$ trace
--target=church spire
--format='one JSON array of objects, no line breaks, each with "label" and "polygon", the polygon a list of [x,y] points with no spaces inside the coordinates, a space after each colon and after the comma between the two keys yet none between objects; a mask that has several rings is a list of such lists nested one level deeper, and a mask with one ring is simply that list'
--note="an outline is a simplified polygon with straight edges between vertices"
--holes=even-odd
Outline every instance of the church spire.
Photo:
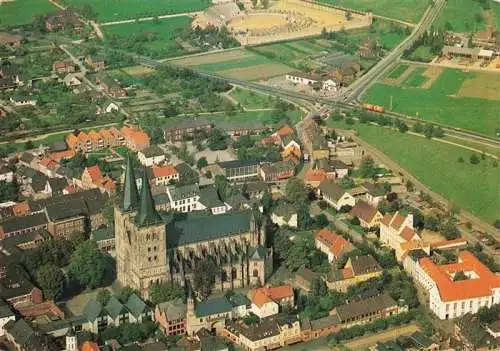
[{"label": "church spire", "polygon": [[124,211],[128,211],[137,210],[139,203],[139,194],[137,188],[134,169],[132,163],[130,154],[127,158],[127,163],[125,173],[123,193],[123,197],[122,208]]},{"label": "church spire", "polygon": [[159,223],[162,220],[155,208],[155,205],[152,196],[149,181],[147,174],[146,168],[145,167],[142,179],[142,186],[140,200],[139,211],[135,219],[137,224],[141,226],[145,226]]}]

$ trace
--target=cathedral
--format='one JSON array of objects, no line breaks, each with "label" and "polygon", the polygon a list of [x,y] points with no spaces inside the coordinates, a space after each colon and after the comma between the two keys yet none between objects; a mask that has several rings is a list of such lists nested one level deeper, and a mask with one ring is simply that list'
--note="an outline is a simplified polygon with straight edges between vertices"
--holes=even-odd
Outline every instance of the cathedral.
[{"label": "cathedral", "polygon": [[175,281],[183,285],[192,280],[197,261],[204,259],[212,259],[219,269],[215,279],[215,289],[224,290],[248,286],[263,285],[272,270],[272,249],[266,248],[266,232],[256,225],[251,211],[233,211],[218,215],[188,215],[187,219],[179,220],[164,219],[156,210],[146,171],[143,175],[140,195],[137,187],[133,166],[129,157],[126,167],[121,201],[114,206],[117,271],[117,281],[122,286],[128,286],[139,291],[144,298],[148,298],[149,287],[154,283]]}]

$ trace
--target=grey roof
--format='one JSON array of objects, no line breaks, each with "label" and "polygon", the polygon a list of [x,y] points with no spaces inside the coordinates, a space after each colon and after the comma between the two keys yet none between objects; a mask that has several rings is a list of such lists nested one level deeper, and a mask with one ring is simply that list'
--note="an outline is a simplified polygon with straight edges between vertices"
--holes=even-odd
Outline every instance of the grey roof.
[{"label": "grey roof", "polygon": [[337,159],[332,159],[329,161],[329,165],[331,169],[347,169],[350,167],[342,161]]},{"label": "grey roof", "polygon": [[246,189],[249,194],[253,193],[258,192],[258,193],[263,192],[268,189],[268,184],[262,181],[257,181],[255,182],[245,183]]},{"label": "grey roof", "polygon": [[201,203],[209,209],[224,206],[224,202],[220,200],[216,189],[215,186],[208,186],[200,189],[200,197],[199,202]]},{"label": "grey roof", "polygon": [[164,150],[160,148],[160,147],[156,145],[153,145],[140,151],[144,156],[148,158],[157,156],[161,156],[165,154]]},{"label": "grey roof", "polygon": [[11,310],[10,305],[5,302],[2,300],[0,300],[0,318],[5,318],[10,317],[15,315],[13,311]]},{"label": "grey roof", "polygon": [[35,336],[35,331],[24,319],[20,319],[16,321],[10,321],[3,327],[14,339],[19,345],[24,346],[31,338]]},{"label": "grey roof", "polygon": [[112,239],[116,238],[115,237],[115,232],[114,227],[103,227],[91,232],[91,239],[97,242]]},{"label": "grey roof", "polygon": [[28,200],[31,211],[40,211],[48,207],[55,206],[71,208],[79,208],[79,212],[89,215],[100,213],[105,206],[108,197],[97,189],[90,189],[65,195],[55,196],[48,199],[36,200]]},{"label": "grey roof", "polygon": [[43,213],[38,213],[34,214],[21,217],[12,217],[8,219],[2,223],[0,225],[5,233],[9,233],[30,228],[43,226],[48,224],[47,216]]},{"label": "grey roof", "polygon": [[209,316],[215,314],[226,313],[232,311],[232,304],[224,297],[216,298],[197,303],[195,309],[195,313],[197,317],[204,317]]},{"label": "grey roof", "polygon": [[370,255],[365,255],[363,256],[359,256],[351,257],[350,260],[352,265],[352,269],[355,275],[361,275],[375,272],[382,271],[382,268],[376,260]]},{"label": "grey roof", "polygon": [[314,272],[310,269],[305,267],[301,267],[298,271],[297,269],[296,275],[310,282],[315,279],[317,279],[321,277],[321,274]]},{"label": "grey roof", "polygon": [[252,260],[263,260],[266,258],[267,254],[267,249],[264,247],[260,245],[258,245],[250,250],[249,259]]},{"label": "grey roof", "polygon": [[167,132],[172,130],[183,129],[194,128],[198,128],[210,125],[212,125],[212,123],[208,121],[205,117],[189,117],[181,119],[178,123],[177,123],[169,125],[165,129]]},{"label": "grey roof", "polygon": [[49,146],[50,151],[55,152],[67,151],[68,147],[65,141],[56,141],[52,143]]},{"label": "grey roof", "polygon": [[255,160],[232,160],[234,161],[229,161],[221,162],[218,164],[222,169],[226,169],[243,167],[247,167],[257,165],[259,164],[259,162]]},{"label": "grey roof", "polygon": [[210,335],[206,336],[200,336],[201,351],[216,351],[227,350],[228,346],[222,338],[215,336]]},{"label": "grey roof", "polygon": [[111,296],[108,301],[105,307],[105,310],[111,318],[115,319],[116,318],[120,315],[126,314],[127,313],[127,309],[125,307],[115,296]]},{"label": "grey roof", "polygon": [[6,300],[31,293],[35,287],[30,281],[26,272],[23,267],[19,264],[15,263],[6,267],[6,277],[0,280],[0,299],[4,299]]},{"label": "grey roof", "polygon": [[45,189],[46,184],[48,179],[48,177],[43,174],[39,172],[37,172],[30,178],[32,179],[31,183],[31,187],[35,192],[39,192]]},{"label": "grey roof", "polygon": [[178,187],[172,185],[167,187],[170,194],[171,201],[176,201],[200,195],[200,189],[198,185],[196,184],[187,184],[189,185],[185,185]]},{"label": "grey roof", "polygon": [[346,190],[341,187],[333,181],[331,180],[326,180],[320,183],[319,189],[322,194],[325,194],[336,201],[340,199],[346,192]]},{"label": "grey roof", "polygon": [[82,216],[86,216],[86,208],[84,203],[79,201],[75,201],[75,206],[70,206],[63,202],[53,203],[46,206],[46,212],[48,217],[51,221],[55,221]]},{"label": "grey roof", "polygon": [[353,302],[343,305],[336,307],[334,310],[335,315],[337,315],[342,322],[348,321],[359,317],[373,313],[386,308],[397,306],[397,303],[387,294],[382,294],[377,296],[359,301]]},{"label": "grey roof", "polygon": [[240,192],[231,195],[226,201],[227,204],[232,207],[233,210],[241,210],[245,208],[245,205],[249,205],[250,201],[245,198]]},{"label": "grey roof", "polygon": [[87,318],[87,320],[91,322],[95,321],[97,317],[101,315],[103,308],[101,304],[95,300],[93,299],[92,299],[87,302],[82,314],[83,315]]},{"label": "grey roof", "polygon": [[250,232],[251,212],[247,211],[236,212],[236,211],[215,216],[200,216],[191,218],[188,214],[188,219],[181,221],[174,221],[169,223],[167,229],[168,248],[174,248],[178,246],[204,241],[231,236],[241,233]]},{"label": "grey roof", "polygon": [[340,324],[340,320],[338,316],[336,315],[332,315],[326,317],[310,321],[312,331],[313,330],[314,331],[330,327],[336,325]]},{"label": "grey roof", "polygon": [[157,341],[155,342],[144,344],[141,345],[141,350],[144,351],[167,351],[168,348],[167,347],[163,342]]},{"label": "grey roof", "polygon": [[30,163],[34,160],[35,156],[33,154],[26,152],[24,152],[19,159],[21,161],[29,164]]},{"label": "grey roof", "polygon": [[16,173],[16,174],[21,177],[32,178],[39,172],[34,169],[33,168],[22,165],[20,165],[17,170]]},{"label": "grey roof", "polygon": [[175,299],[177,300],[169,301],[158,304],[158,308],[166,315],[168,320],[172,321],[173,320],[182,319],[186,318],[186,314],[187,310],[186,304],[180,299]]},{"label": "grey roof", "polygon": [[240,293],[236,293],[230,297],[230,302],[234,307],[241,306],[250,306],[251,304],[251,302],[248,298],[248,297]]},{"label": "grey roof", "polygon": [[138,296],[134,293],[129,296],[129,297],[125,305],[128,310],[133,316],[137,318],[138,317],[145,312],[148,308],[148,307],[144,301]]},{"label": "grey roof", "polygon": [[367,182],[366,182],[362,184],[362,188],[363,186],[371,196],[378,197],[386,195],[384,190],[379,184],[375,184]]},{"label": "grey roof", "polygon": [[282,217],[287,221],[293,216],[291,215],[297,214],[297,211],[294,205],[287,202],[281,202],[273,212],[275,214],[280,217]]},{"label": "grey roof", "polygon": [[247,338],[252,341],[256,341],[273,336],[276,336],[280,334],[280,326],[286,324],[291,324],[298,320],[296,316],[288,316],[277,315],[268,317],[261,319],[258,323],[248,326],[244,325],[240,322],[237,322],[226,327],[234,333],[243,335]]},{"label": "grey roof", "polygon": [[21,235],[16,235],[3,239],[0,245],[4,247],[8,250],[11,248],[16,247],[23,244],[31,242],[39,236],[46,240],[50,240],[52,237],[50,233],[45,229],[41,228],[34,231],[30,231]]},{"label": "grey roof", "polygon": [[64,178],[49,178],[48,181],[49,184],[52,191],[52,192],[57,193],[62,192],[68,185],[68,183],[66,179]]}]

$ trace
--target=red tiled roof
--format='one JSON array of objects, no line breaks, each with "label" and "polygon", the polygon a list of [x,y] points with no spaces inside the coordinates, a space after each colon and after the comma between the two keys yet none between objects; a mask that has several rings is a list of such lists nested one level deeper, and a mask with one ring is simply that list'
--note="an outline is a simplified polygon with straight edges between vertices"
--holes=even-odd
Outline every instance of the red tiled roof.
[{"label": "red tiled roof", "polygon": [[337,257],[341,257],[344,253],[349,251],[353,248],[352,244],[341,236],[332,232],[326,228],[324,228],[317,233],[315,237],[318,241],[322,242],[324,245],[328,246],[331,253]]},{"label": "red tiled roof", "polygon": [[175,167],[171,166],[167,166],[163,167],[153,166],[152,169],[152,171],[154,178],[165,177],[171,176],[172,175],[178,173]]},{"label": "red tiled roof", "polygon": [[52,159],[48,157],[44,157],[39,163],[48,169],[55,169],[58,165],[58,163]]},{"label": "red tiled roof", "polygon": [[286,298],[290,298],[294,296],[293,289],[291,285],[287,284],[288,285],[284,285],[276,287],[267,287],[259,288],[251,290],[249,294],[252,302],[259,307],[261,307],[266,303],[273,301],[277,303]]},{"label": "red tiled roof", "polygon": [[306,182],[320,182],[326,180],[327,176],[326,171],[322,169],[310,169],[306,171],[304,178]]},{"label": "red tiled roof", "polygon": [[389,226],[392,218],[391,215],[387,214],[386,213],[381,221],[381,223],[387,226]]},{"label": "red tiled roof", "polygon": [[399,230],[404,221],[405,221],[406,217],[402,216],[397,211],[396,214],[394,216],[391,221],[391,225],[394,229]]},{"label": "red tiled roof", "polygon": [[94,184],[99,185],[100,185],[101,182],[103,177],[100,169],[98,165],[93,165],[95,166],[87,167],[86,170],[87,172],[90,176]]},{"label": "red tiled roof", "polygon": [[81,349],[81,351],[100,351],[100,349],[97,343],[88,341],[87,342],[86,340]]},{"label": "red tiled roof", "polygon": [[352,269],[350,268],[344,268],[340,270],[340,271],[343,277],[343,279],[348,279],[354,277],[354,273]]},{"label": "red tiled roof", "polygon": [[13,211],[14,216],[24,216],[30,213],[30,207],[28,203],[29,202],[21,202],[23,203],[18,203],[14,205],[12,209]]},{"label": "red tiled roof", "polygon": [[[500,277],[494,274],[471,253],[467,251],[463,251],[458,254],[459,263],[444,265],[438,265],[427,257],[421,258],[419,262],[422,267],[436,284],[442,301],[449,301],[469,299],[490,296],[492,293],[492,289],[500,288]],[[460,271],[468,272],[472,271],[479,277],[471,279],[456,281],[452,281],[452,274]]]},{"label": "red tiled roof", "polygon": [[400,236],[404,238],[406,241],[410,241],[415,235],[415,234],[414,230],[408,227],[405,227],[400,234]]},{"label": "red tiled roof", "polygon": [[295,130],[291,127],[288,125],[285,126],[278,130],[275,134],[281,137],[289,135],[293,135],[295,134]]},{"label": "red tiled roof", "polygon": [[65,159],[72,158],[75,154],[76,153],[72,150],[65,150],[67,151],[54,152],[50,154],[50,158],[51,158],[55,161],[60,161],[61,159]]}]

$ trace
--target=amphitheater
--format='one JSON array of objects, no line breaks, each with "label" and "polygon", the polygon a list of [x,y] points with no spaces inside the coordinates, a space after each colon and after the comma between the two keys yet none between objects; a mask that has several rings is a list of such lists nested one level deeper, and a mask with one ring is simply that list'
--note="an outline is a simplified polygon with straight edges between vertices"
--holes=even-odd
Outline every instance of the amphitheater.
[{"label": "amphitheater", "polygon": [[213,25],[218,27],[225,26],[231,31],[236,39],[243,45],[252,45],[319,35],[324,28],[329,31],[338,31],[342,29],[351,29],[369,26],[372,22],[372,14],[329,6],[322,5],[308,0],[271,0],[269,7],[265,10],[259,3],[254,9],[250,0],[244,2],[245,8],[242,12],[234,1],[217,2],[194,20],[193,26],[199,26],[203,28],[209,25]]}]

